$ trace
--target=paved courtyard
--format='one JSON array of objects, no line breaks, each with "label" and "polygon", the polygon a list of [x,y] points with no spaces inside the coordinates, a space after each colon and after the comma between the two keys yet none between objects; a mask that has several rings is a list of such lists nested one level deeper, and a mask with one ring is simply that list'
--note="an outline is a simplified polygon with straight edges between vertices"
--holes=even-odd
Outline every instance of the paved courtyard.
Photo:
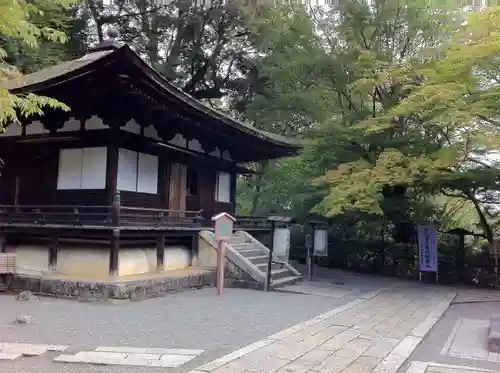
[{"label": "paved courtyard", "polygon": [[[342,275],[342,285],[336,285],[332,279],[323,280],[313,284],[306,283],[286,291],[269,293],[240,289],[226,289],[222,297],[217,297],[213,288],[181,292],[140,302],[127,302],[119,304],[79,303],[74,301],[43,298],[27,301],[17,301],[11,296],[0,296],[0,343],[15,343],[18,347],[8,345],[4,353],[20,354],[19,348],[28,349],[31,356],[22,356],[12,360],[0,360],[0,372],[47,373],[149,372],[154,371],[185,372],[289,327],[354,300],[391,282],[388,278],[362,282],[355,277]],[[128,362],[134,361],[160,360],[164,363],[147,363],[150,367],[117,365],[103,366],[76,363],[81,357],[91,361],[92,356],[102,355],[106,351],[108,359],[127,356]],[[33,323],[22,325],[15,323],[16,317],[28,314],[36,319]],[[61,355],[71,355],[74,362],[70,363],[52,362]],[[313,293],[317,283],[321,289],[320,294]],[[141,350],[123,350],[124,346]],[[30,345],[19,347],[18,343],[26,343]],[[49,349],[55,345],[59,350]]]},{"label": "paved courtyard", "polygon": [[[136,303],[127,302],[118,304],[83,303],[45,298],[16,302],[12,296],[0,296],[0,371],[22,373],[142,373],[149,372],[196,373],[499,373],[500,355],[487,353],[484,347],[490,314],[498,312],[500,293],[458,289],[331,271],[317,274],[317,280],[286,287],[279,291],[268,293],[239,289],[227,289],[222,297],[217,297],[213,288],[176,293],[164,297]],[[33,316],[36,321],[24,325],[14,322],[19,315]]]},{"label": "paved courtyard", "polygon": [[423,342],[412,354],[405,365],[401,367],[398,373],[484,373],[491,372],[500,373],[500,354],[488,352],[486,346],[490,315],[500,313],[500,292],[476,290],[466,291],[458,291],[457,297],[444,316]]},{"label": "paved courtyard", "polygon": [[256,342],[251,345],[197,368],[189,373],[370,373],[395,373],[444,313],[456,294],[445,288],[405,284],[396,284],[396,286],[372,292],[342,306]]}]

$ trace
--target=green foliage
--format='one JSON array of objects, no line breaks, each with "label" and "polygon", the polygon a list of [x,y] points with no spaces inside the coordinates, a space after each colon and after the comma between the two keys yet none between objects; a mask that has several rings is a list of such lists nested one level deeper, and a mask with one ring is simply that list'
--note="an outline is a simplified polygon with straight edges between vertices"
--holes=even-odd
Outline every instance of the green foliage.
[{"label": "green foliage", "polygon": [[[402,242],[410,242],[414,224],[438,220],[444,228],[462,227],[474,231],[484,231],[489,241],[493,236],[492,229],[498,222],[496,209],[492,206],[498,199],[498,162],[487,156],[498,152],[500,123],[498,119],[499,69],[499,9],[465,15],[453,4],[412,1],[379,0],[371,7],[352,0],[332,9],[315,9],[308,13],[299,8],[275,9],[264,15],[262,36],[256,38],[262,54],[259,69],[269,80],[255,95],[245,114],[255,125],[287,135],[297,135],[307,138],[310,144],[299,157],[271,163],[257,181],[246,183],[243,201],[258,201],[259,211],[287,209],[289,213],[303,216],[312,203],[318,202],[313,210],[325,215],[345,219],[352,213],[378,214],[392,227],[391,236],[406,235]],[[437,196],[446,196],[449,202],[436,201]]]},{"label": "green foliage", "polygon": [[[33,0],[29,1],[19,0],[0,0],[0,35],[4,37],[5,45],[0,47],[0,62],[2,66],[0,70],[0,80],[11,79],[22,79],[21,73],[13,66],[6,63],[9,49],[16,43],[20,43],[30,49],[39,47],[43,39],[52,42],[65,42],[66,35],[50,25],[44,25],[39,22],[40,18],[44,16],[45,12],[57,9],[62,9],[70,4],[69,0]],[[42,108],[46,106],[68,110],[65,105],[52,98],[36,96],[32,94],[14,96],[5,89],[0,89],[0,131],[6,124],[18,121],[18,115],[26,117],[30,115],[43,113]],[[53,18],[52,23],[57,25],[57,18]]]}]

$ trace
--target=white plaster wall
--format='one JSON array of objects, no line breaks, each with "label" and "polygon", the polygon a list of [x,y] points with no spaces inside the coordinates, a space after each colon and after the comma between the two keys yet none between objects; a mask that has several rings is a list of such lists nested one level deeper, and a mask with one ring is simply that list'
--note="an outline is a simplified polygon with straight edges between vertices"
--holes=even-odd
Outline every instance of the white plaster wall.
[{"label": "white plaster wall", "polygon": [[22,128],[20,124],[15,123],[10,123],[6,128],[5,127],[6,131],[0,134],[0,136],[6,137],[13,136],[21,136],[22,132]]},{"label": "white plaster wall", "polygon": [[176,145],[182,147],[186,147],[186,140],[181,134],[177,133],[173,139],[169,141],[167,141],[171,144]]},{"label": "white plaster wall", "polygon": [[124,126],[120,128],[121,130],[139,135],[141,132],[141,128],[139,124],[133,119],[131,119]]},{"label": "white plaster wall", "polygon": [[[89,247],[71,248],[63,246],[59,248],[56,271],[61,274],[69,276],[100,279],[108,276],[109,266],[109,250],[104,248],[93,248]],[[128,276],[156,271],[156,248],[130,248],[120,250],[118,276]],[[9,252],[15,252],[17,256],[17,272],[21,274],[41,275],[49,270],[48,265],[49,256],[47,247],[34,245],[23,245],[15,248],[10,248]],[[164,270],[172,270],[185,269],[191,265],[191,249],[184,247],[165,247]]]},{"label": "white plaster wall", "polygon": [[62,128],[58,131],[63,132],[79,131],[81,127],[81,125],[80,121],[76,120],[76,119],[72,117],[64,123],[63,128]]},{"label": "white plaster wall", "polygon": [[102,121],[102,119],[95,115],[94,115],[85,122],[85,130],[92,130],[105,129],[109,127]]},{"label": "white plaster wall", "polygon": [[25,245],[18,247],[9,249],[8,251],[16,253],[16,272],[20,274],[31,275],[40,275],[44,272],[48,271],[48,261],[49,259],[48,248],[34,245]]},{"label": "white plaster wall", "polygon": [[156,270],[156,262],[152,266],[146,253],[146,249],[121,249],[119,255],[119,261],[118,276],[127,276],[152,272]]},{"label": "white plaster wall", "polygon": [[191,265],[191,250],[185,247],[166,247],[165,250],[165,257],[164,255],[165,261],[164,266],[165,270],[174,270],[185,269]]},{"label": "white plaster wall", "polygon": [[108,276],[109,268],[109,250],[101,248],[72,248],[60,247],[58,251],[57,266],[56,271],[64,275],[71,276],[82,277],[90,279],[95,278],[102,278]]},{"label": "white plaster wall", "polygon": [[154,126],[152,125],[151,125],[144,128],[144,136],[150,138],[160,141],[162,141],[161,137],[159,136],[158,132]]},{"label": "white plaster wall", "polygon": [[193,140],[189,141],[188,146],[189,149],[197,151],[201,153],[205,153],[199,140],[195,139],[191,139]]},{"label": "white plaster wall", "polygon": [[33,122],[27,125],[26,128],[26,135],[43,134],[48,132],[41,121],[33,121]]}]

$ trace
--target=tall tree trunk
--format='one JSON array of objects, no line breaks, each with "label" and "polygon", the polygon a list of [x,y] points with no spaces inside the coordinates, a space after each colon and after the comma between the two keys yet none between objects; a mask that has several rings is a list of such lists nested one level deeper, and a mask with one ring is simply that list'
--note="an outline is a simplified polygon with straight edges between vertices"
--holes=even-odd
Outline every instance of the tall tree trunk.
[{"label": "tall tree trunk", "polygon": [[472,192],[466,192],[465,194],[472,203],[478,215],[480,223],[487,240],[490,245],[494,242],[494,235],[490,225],[489,224],[484,213],[483,212],[479,203]]}]

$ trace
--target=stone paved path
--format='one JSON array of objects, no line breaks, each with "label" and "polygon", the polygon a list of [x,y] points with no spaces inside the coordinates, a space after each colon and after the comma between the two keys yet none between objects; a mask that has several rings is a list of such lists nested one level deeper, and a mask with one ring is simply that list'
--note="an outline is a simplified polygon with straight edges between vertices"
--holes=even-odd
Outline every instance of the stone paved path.
[{"label": "stone paved path", "polygon": [[406,371],[408,373],[498,373],[498,371],[486,369],[456,365],[441,364],[437,363],[429,362],[412,362]]},{"label": "stone paved path", "polygon": [[456,295],[444,288],[409,285],[402,286],[380,291],[375,291],[345,305],[331,310],[317,317],[289,328],[197,368],[189,373],[366,373],[395,373],[444,313]]},{"label": "stone paved path", "polygon": [[500,291],[472,290],[458,290],[457,297],[444,316],[421,344],[412,354],[405,365],[397,373],[470,373],[491,372],[500,373],[500,354],[490,353],[487,349],[487,336],[490,315],[499,313]]}]

